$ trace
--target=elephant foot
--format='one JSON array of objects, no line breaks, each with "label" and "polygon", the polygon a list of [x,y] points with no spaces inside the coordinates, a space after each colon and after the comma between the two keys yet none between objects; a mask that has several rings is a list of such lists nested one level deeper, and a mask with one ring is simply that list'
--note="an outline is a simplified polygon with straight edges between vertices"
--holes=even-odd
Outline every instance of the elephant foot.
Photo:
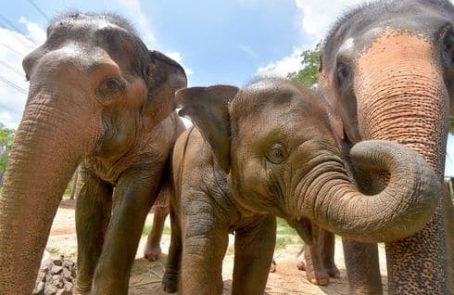
[{"label": "elephant foot", "polygon": [[306,271],[306,267],[304,262],[302,260],[298,260],[297,265],[297,269],[301,271]]},{"label": "elephant foot", "polygon": [[324,286],[328,285],[330,280],[329,277],[328,273],[327,273],[323,271],[316,271],[310,272],[306,271],[306,276],[308,281],[313,284],[316,285]]},{"label": "elephant foot", "polygon": [[299,260],[297,264],[297,268],[302,271],[306,271],[306,277],[309,282],[313,284],[323,286],[328,285],[330,281],[330,277],[339,277],[340,273],[336,266],[334,269],[329,269],[331,270],[324,269],[322,270],[316,269],[311,265],[307,266],[302,260]]},{"label": "elephant foot", "polygon": [[167,293],[173,293],[177,292],[178,288],[178,275],[176,274],[165,272],[165,273],[162,280],[163,290]]},{"label": "elephant foot", "polygon": [[270,268],[269,272],[272,273],[276,272],[276,267],[277,265],[274,259],[273,258],[271,265],[270,264]]},{"label": "elephant foot", "polygon": [[152,262],[158,260],[161,256],[162,253],[160,245],[149,245],[147,244],[144,252],[144,256],[148,261]]},{"label": "elephant foot", "polygon": [[75,289],[73,294],[76,295],[86,295],[90,294],[91,288],[91,284],[88,284],[88,285],[81,282],[76,282],[76,284]]},{"label": "elephant foot", "polygon": [[340,278],[340,272],[336,266],[334,264],[333,266],[327,267],[326,270],[329,276],[333,278]]}]

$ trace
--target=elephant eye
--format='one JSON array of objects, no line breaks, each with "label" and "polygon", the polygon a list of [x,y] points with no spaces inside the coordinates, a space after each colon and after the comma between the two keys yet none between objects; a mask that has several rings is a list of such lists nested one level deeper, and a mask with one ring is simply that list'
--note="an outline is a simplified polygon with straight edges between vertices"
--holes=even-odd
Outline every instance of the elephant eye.
[{"label": "elephant eye", "polygon": [[343,62],[338,62],[337,67],[337,77],[338,81],[341,86],[346,86],[350,83],[352,76],[352,74],[351,67],[347,64]]},{"label": "elephant eye", "polygon": [[446,30],[443,35],[442,44],[442,57],[445,64],[447,66],[451,69],[454,64],[454,31],[451,25],[446,29]]},{"label": "elephant eye", "polygon": [[267,153],[266,154],[267,159],[271,162],[275,164],[279,164],[283,162],[288,156],[287,150],[286,149],[283,144],[279,143],[274,143],[269,149]]},{"label": "elephant eye", "polygon": [[110,96],[117,94],[121,92],[125,89],[125,85],[124,81],[121,80],[116,78],[108,78],[101,82],[101,83],[97,90],[97,94],[103,98],[107,98]]}]

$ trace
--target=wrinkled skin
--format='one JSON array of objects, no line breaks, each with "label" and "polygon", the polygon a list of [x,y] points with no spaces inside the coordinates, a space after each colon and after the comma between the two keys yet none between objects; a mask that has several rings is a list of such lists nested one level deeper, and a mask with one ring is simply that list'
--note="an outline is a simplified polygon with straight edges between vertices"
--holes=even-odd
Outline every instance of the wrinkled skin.
[{"label": "wrinkled skin", "polygon": [[[311,231],[306,222],[302,227],[298,220],[309,219],[317,225],[340,235],[365,242],[394,241],[419,231],[431,217],[439,201],[441,186],[430,166],[415,152],[404,146],[386,141],[369,141],[360,143],[351,148],[350,157],[345,157],[345,143],[342,123],[327,105],[322,97],[316,96],[293,82],[277,79],[263,79],[255,82],[241,90],[231,86],[194,87],[181,90],[176,93],[176,100],[182,107],[180,114],[189,116],[211,148],[217,164],[226,173],[232,196],[243,207],[259,214],[269,214],[283,217],[308,241],[313,240]],[[386,171],[391,177],[380,193],[365,195],[357,189],[350,173],[351,162],[369,172]],[[207,229],[205,222],[211,219],[202,217],[199,205],[196,220],[203,223],[202,229]],[[181,186],[181,192],[193,192],[193,188]],[[202,173],[191,173],[205,176],[198,180],[204,182],[207,177]],[[174,170],[175,175],[186,175],[180,171]],[[185,259],[183,254],[183,273]]]},{"label": "wrinkled skin", "polygon": [[87,15],[78,13],[63,16],[49,26],[47,40],[24,59],[23,66],[30,83],[29,96],[13,147],[0,202],[0,294],[30,294],[33,288],[40,261],[57,208],[67,184],[79,164],[79,176],[76,195],[76,222],[78,245],[78,275],[76,286],[78,293],[107,294],[127,294],[129,275],[146,216],[160,191],[166,186],[165,167],[178,134],[183,131],[183,126],[175,111],[174,91],[186,86],[186,76],[181,66],[161,53],[148,50],[125,20],[109,15]]},{"label": "wrinkled skin", "polygon": [[[158,260],[161,257],[162,251],[160,244],[165,224],[165,221],[167,217],[169,212],[168,195],[167,190],[162,189],[159,194],[156,201],[158,203],[163,203],[158,205],[155,203],[151,211],[153,214],[153,221],[151,230],[148,236],[146,245],[144,251],[144,257],[151,262]],[[70,201],[75,199],[75,193],[77,189],[78,172],[77,169],[73,177],[73,190],[70,197]]]},{"label": "wrinkled skin", "polygon": [[268,276],[275,244],[276,228],[276,222],[274,217],[255,214],[241,208],[232,198],[225,174],[215,161],[212,150],[196,128],[192,127],[180,136],[177,141],[174,149],[172,166],[175,186],[175,195],[170,199],[171,209],[171,241],[165,274],[163,278],[163,285],[166,292],[172,293],[179,289],[181,294],[208,295],[221,294],[223,289],[222,272],[222,263],[228,244],[228,233],[235,233],[235,251],[232,290],[232,294],[263,294]]},{"label": "wrinkled skin", "polygon": [[[162,252],[161,246],[160,244],[165,224],[165,221],[169,213],[169,194],[167,189],[162,189],[160,192],[152,209],[151,212],[153,212],[153,218],[152,227],[150,232],[147,238],[147,240],[143,254],[145,258],[151,262],[158,260],[161,256]],[[70,197],[70,200],[74,200],[75,193],[77,189],[78,172],[77,169],[73,178],[73,190]]]},{"label": "wrinkled skin", "polygon": [[[379,2],[362,6],[350,12],[336,23],[327,37],[322,55],[319,84],[331,99],[333,105],[341,114],[347,138],[351,144],[370,139],[391,140],[405,145],[417,151],[434,169],[440,182],[443,178],[448,126],[448,113],[453,114],[454,80],[454,6],[447,0],[396,0]],[[434,216],[423,230],[412,236],[399,241],[386,244],[389,289],[390,294],[452,294],[454,290],[451,284],[454,280],[450,277],[448,263],[452,265],[454,228],[446,228],[454,224],[452,203],[444,196],[440,203]],[[384,186],[380,176],[375,183],[367,181],[363,171],[356,171],[362,191],[378,191]],[[376,248],[368,244],[363,257],[354,257],[346,250],[346,260],[369,261],[375,259],[375,269],[379,268]],[[349,274],[350,282],[377,281],[378,277],[370,278],[362,276],[370,266],[360,266]],[[378,293],[374,288],[360,285],[357,293]],[[360,247],[349,242],[352,248]]]}]

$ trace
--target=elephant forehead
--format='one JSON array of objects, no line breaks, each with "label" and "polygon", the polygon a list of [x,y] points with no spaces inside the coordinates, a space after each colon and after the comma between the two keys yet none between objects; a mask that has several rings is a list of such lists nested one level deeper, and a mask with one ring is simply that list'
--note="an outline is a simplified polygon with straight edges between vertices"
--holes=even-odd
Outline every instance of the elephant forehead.
[{"label": "elephant forehead", "polygon": [[47,30],[49,35],[53,30],[59,29],[63,29],[70,30],[68,29],[81,30],[81,29],[88,30],[97,30],[110,29],[124,31],[136,35],[135,31],[131,25],[124,19],[118,16],[107,14],[99,14],[81,13],[78,12],[74,13],[64,14],[58,18],[49,26]]},{"label": "elephant forehead", "polygon": [[[434,78],[438,76],[437,66],[434,59],[434,45],[427,39],[421,35],[414,34],[407,32],[401,32],[391,29],[387,29],[385,33],[375,39],[371,46],[366,49],[361,53],[356,65],[356,70],[358,74],[358,78],[355,85],[357,90],[361,90],[361,84],[368,80],[374,80],[377,78],[372,72],[377,75],[392,74],[396,76],[415,73],[418,73],[418,67],[424,67],[424,76]],[[398,71],[392,73],[389,71]]]},{"label": "elephant forehead", "polygon": [[347,39],[346,39],[344,43],[343,43],[339,49],[340,52],[349,52],[353,51],[355,44],[355,39],[351,37]]},{"label": "elephant forehead", "polygon": [[[48,35],[46,45],[48,49],[64,47],[69,42],[73,42],[83,44],[85,48],[89,51],[94,48],[99,47],[103,48],[113,53],[126,50],[126,52],[132,54],[138,47],[145,46],[140,44],[139,40],[133,29],[129,27],[128,23],[123,23],[121,19],[99,15],[87,15],[89,16],[77,17],[71,16],[58,20],[48,27]],[[91,54],[91,52],[86,52],[86,54]]]}]

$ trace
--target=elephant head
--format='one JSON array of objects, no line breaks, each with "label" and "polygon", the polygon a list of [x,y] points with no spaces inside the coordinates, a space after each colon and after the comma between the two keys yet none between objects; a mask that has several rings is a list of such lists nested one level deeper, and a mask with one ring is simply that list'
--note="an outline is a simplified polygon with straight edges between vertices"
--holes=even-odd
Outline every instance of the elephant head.
[{"label": "elephant head", "polygon": [[401,238],[421,229],[432,215],[439,199],[440,183],[434,180],[434,172],[417,153],[401,145],[385,141],[368,141],[357,144],[351,151],[351,160],[364,169],[389,171],[390,175],[389,183],[383,191],[374,195],[365,195],[358,191],[349,173],[349,161],[343,154],[342,140],[343,130],[341,122],[322,99],[290,81],[275,79],[257,80],[241,90],[232,86],[195,87],[180,90],[176,94],[177,103],[182,106],[180,114],[189,116],[211,147],[218,163],[227,174],[234,198],[246,208],[257,213],[281,216],[294,225],[302,218],[308,218],[328,229],[342,235],[367,242],[388,241]]},{"label": "elephant head", "polygon": [[[321,58],[319,85],[331,100],[332,105],[340,112],[348,139],[352,143],[370,139],[391,140],[405,145],[420,153],[435,171],[440,182],[443,178],[448,126],[448,114],[454,115],[454,7],[449,0],[393,0],[374,2],[357,8],[348,13],[335,24],[326,38]],[[395,243],[387,244],[388,272],[391,293],[418,293],[428,289],[433,293],[449,293],[448,281],[446,235],[443,218],[444,211],[453,205],[438,208],[433,218],[419,234]],[[454,254],[454,238],[451,237],[451,255]],[[414,279],[423,273],[424,280]]]},{"label": "elephant head", "polygon": [[87,157],[95,158],[99,163],[112,163],[127,153],[142,140],[144,135],[175,110],[174,92],[186,85],[185,72],[179,64],[157,51],[149,51],[128,23],[117,16],[74,13],[55,20],[47,29],[47,40],[23,59],[23,65],[30,87],[25,109],[10,156],[0,203],[0,294],[27,294],[32,288],[55,213],[66,186],[79,163]]},{"label": "elephant head", "polygon": [[382,139],[391,140],[408,145],[421,153],[440,176],[443,172],[444,158],[438,155],[445,155],[448,108],[454,109],[454,103],[449,104],[449,99],[454,97],[454,25],[454,6],[447,0],[398,0],[394,1],[381,1],[358,8],[340,19],[327,36],[322,53],[320,71],[320,85],[341,115],[345,126],[345,131],[350,141],[355,142],[366,139]]}]

